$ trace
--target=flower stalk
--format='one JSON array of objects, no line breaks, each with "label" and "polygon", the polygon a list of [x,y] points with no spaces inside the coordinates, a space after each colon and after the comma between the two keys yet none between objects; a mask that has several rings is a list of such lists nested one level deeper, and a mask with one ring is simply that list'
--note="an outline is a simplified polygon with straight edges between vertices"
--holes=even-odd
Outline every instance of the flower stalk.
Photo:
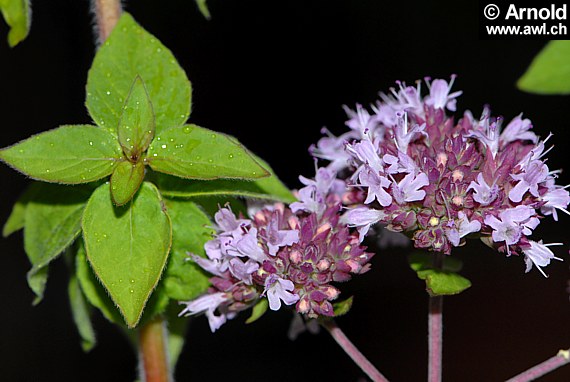
[{"label": "flower stalk", "polygon": [[156,318],[140,327],[138,335],[140,380],[144,382],[172,382],[173,379],[168,360],[167,341],[167,330],[164,318]]},{"label": "flower stalk", "polygon": [[[443,295],[436,296],[430,295],[429,299],[428,314],[428,342],[428,382],[440,382],[442,378],[442,358],[443,336]],[[443,264],[443,254],[439,253],[434,257],[434,269],[441,269]]]},{"label": "flower stalk", "polygon": [[570,349],[565,350],[560,350],[557,355],[552,357],[545,361],[508,380],[507,382],[526,382],[535,380],[541,377],[566,364],[570,363]]},{"label": "flower stalk", "polygon": [[373,382],[388,382],[388,379],[381,374],[375,367],[358,349],[348,338],[340,328],[336,324],[333,320],[322,320],[320,323],[330,334],[339,345],[361,369]]}]

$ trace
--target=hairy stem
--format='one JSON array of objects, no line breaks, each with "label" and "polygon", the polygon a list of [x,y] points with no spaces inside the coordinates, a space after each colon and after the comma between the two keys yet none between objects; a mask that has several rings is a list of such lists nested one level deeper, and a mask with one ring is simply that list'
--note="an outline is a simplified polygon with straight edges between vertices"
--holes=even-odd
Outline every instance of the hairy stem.
[{"label": "hairy stem", "polygon": [[172,382],[173,380],[169,364],[167,346],[167,332],[165,320],[161,318],[156,318],[141,327],[139,331],[138,343],[139,347],[140,380],[144,382]]},{"label": "hairy stem", "polygon": [[92,9],[94,13],[95,17],[96,32],[98,37],[98,43],[104,42],[108,37],[120,18],[122,11],[121,0],[91,0],[92,4]]},{"label": "hairy stem", "polygon": [[330,320],[322,321],[321,325],[326,328],[333,338],[350,357],[373,382],[388,382],[387,378],[382,375],[345,335],[342,330],[338,327],[334,321]]},{"label": "hairy stem", "polygon": [[560,350],[557,355],[535,366],[512,378],[506,382],[525,382],[532,381],[543,376],[548,373],[566,364],[570,363],[570,349],[566,350]]},{"label": "hairy stem", "polygon": [[[443,296],[434,296],[430,295],[429,299],[428,314],[428,382],[440,382],[442,378],[442,358],[443,336]],[[438,253],[434,259],[434,268],[441,269],[443,264],[443,255]]]}]

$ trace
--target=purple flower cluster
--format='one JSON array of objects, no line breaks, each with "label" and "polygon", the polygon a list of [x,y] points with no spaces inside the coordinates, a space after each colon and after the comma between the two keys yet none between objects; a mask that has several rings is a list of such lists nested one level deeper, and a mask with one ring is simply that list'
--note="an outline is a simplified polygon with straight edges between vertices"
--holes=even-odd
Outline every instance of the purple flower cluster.
[{"label": "purple flower cluster", "polygon": [[445,111],[456,111],[456,99],[462,92],[451,92],[454,78],[449,83],[443,79],[427,80],[428,94],[422,97],[420,81],[415,87],[401,83],[388,94],[381,94],[381,100],[371,107],[371,112],[357,104],[355,112],[347,108],[349,131],[338,137],[325,130],[326,136],[310,149],[316,158],[328,161],[327,169],[344,174],[347,183],[353,187],[351,207],[341,221],[359,229],[362,238],[373,224],[382,223],[390,230],[404,233],[413,239],[415,247],[450,254],[452,248],[463,245],[466,237],[479,237],[487,244],[508,255],[524,255],[528,273],[534,263],[543,274],[541,267],[548,265],[551,259],[557,259],[547,246],[560,244],[546,244],[528,239],[543,217],[549,215],[558,220],[558,211],[565,212],[570,200],[569,191],[555,183],[559,171],[549,169],[544,158],[548,151],[544,147],[550,136],[543,141],[533,132],[530,120],[518,115],[503,128],[503,118],[491,116],[488,108],[484,109],[481,118],[476,119],[468,110],[457,123]]},{"label": "purple flower cluster", "polygon": [[207,294],[186,303],[186,308],[180,313],[189,315],[205,313],[208,318],[211,330],[214,331],[240,311],[250,308],[261,298],[267,298],[270,310],[278,310],[283,305],[295,305],[295,310],[309,318],[334,315],[332,303],[341,292],[330,283],[348,281],[352,274],[362,274],[370,268],[368,262],[372,256],[360,244],[358,234],[339,222],[340,218],[342,194],[346,188],[343,182],[336,179],[333,171],[320,169],[315,180],[301,178],[306,186],[299,191],[300,201],[292,204],[290,209],[282,204],[263,207],[249,219],[238,217],[228,208],[222,208],[214,215],[218,233],[214,239],[205,244],[207,258],[191,255],[192,259],[205,270],[214,275],[210,280],[212,285]]}]

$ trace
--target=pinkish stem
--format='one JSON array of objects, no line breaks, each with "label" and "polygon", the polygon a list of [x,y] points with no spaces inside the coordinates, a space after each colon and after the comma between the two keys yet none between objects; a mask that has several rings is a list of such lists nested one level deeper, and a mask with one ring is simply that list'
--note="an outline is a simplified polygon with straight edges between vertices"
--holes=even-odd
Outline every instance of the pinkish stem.
[{"label": "pinkish stem", "polygon": [[440,382],[442,377],[442,349],[443,343],[442,339],[443,331],[443,317],[442,313],[443,303],[443,296],[430,296],[429,301],[428,329],[429,331],[429,350],[428,373],[428,382]]},{"label": "pinkish stem", "polygon": [[384,377],[360,351],[356,347],[346,336],[341,329],[337,326],[335,322],[331,320],[321,322],[321,325],[326,328],[333,338],[350,357],[373,382],[388,382],[388,379]]},{"label": "pinkish stem", "polygon": [[122,11],[121,0],[92,0],[92,9],[95,15],[95,20],[98,36],[98,42],[103,43],[108,37],[120,18]]},{"label": "pinkish stem", "polygon": [[508,380],[507,382],[525,382],[532,381],[543,376],[548,373],[566,364],[570,363],[570,349],[566,350],[560,350],[557,355],[539,364]]},{"label": "pinkish stem", "polygon": [[[441,382],[442,378],[442,363],[443,341],[443,296],[434,296],[430,295],[429,299],[428,314],[428,382]],[[435,269],[442,269],[443,265],[443,254],[439,253],[434,256],[433,265]]]}]

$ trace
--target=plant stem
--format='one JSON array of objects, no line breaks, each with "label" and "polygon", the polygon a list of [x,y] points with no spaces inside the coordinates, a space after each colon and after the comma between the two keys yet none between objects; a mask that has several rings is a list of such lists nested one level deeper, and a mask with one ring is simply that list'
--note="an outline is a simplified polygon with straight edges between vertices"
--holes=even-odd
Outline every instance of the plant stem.
[{"label": "plant stem", "polygon": [[[428,316],[428,353],[428,382],[440,382],[442,378],[442,358],[443,336],[443,296],[434,296],[430,295],[429,299]],[[443,264],[443,255],[438,253],[434,259],[434,268],[441,269]]]},{"label": "plant stem", "polygon": [[173,380],[168,360],[167,341],[167,330],[164,318],[155,318],[142,326],[139,330],[139,346],[140,380],[144,382],[172,382]]},{"label": "plant stem", "polygon": [[541,377],[550,372],[566,364],[570,363],[570,349],[566,350],[560,350],[557,355],[539,364],[508,380],[507,382],[526,382],[534,380]]},{"label": "plant stem", "polygon": [[331,320],[327,320],[320,323],[330,333],[333,338],[350,357],[368,376],[373,382],[388,382],[387,378],[382,375],[372,364],[356,347],[346,336],[341,329],[337,326],[335,322]]},{"label": "plant stem", "polygon": [[98,41],[100,43],[104,42],[108,37],[120,18],[122,11],[121,0],[92,0],[92,9],[95,15],[95,19]]}]

